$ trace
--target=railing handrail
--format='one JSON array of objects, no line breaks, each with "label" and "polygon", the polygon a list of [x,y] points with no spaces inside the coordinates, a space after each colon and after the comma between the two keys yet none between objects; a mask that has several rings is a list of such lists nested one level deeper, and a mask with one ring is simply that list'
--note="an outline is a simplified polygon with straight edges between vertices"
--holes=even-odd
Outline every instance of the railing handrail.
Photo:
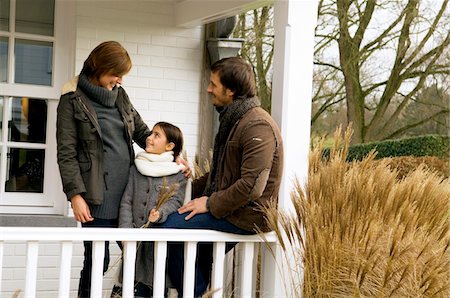
[{"label": "railing handrail", "polygon": [[255,254],[258,249],[255,243],[266,243],[260,248],[261,254],[261,281],[259,290],[262,297],[273,297],[275,288],[279,286],[275,282],[276,266],[272,255],[273,249],[277,244],[277,238],[274,232],[252,235],[240,235],[210,230],[192,229],[172,229],[150,228],[145,229],[103,228],[29,227],[1,227],[0,232],[0,282],[1,278],[3,250],[5,243],[19,241],[27,243],[25,287],[25,296],[32,297],[36,295],[38,254],[40,243],[53,242],[61,243],[60,266],[60,275],[58,292],[60,296],[68,296],[70,291],[72,253],[74,242],[81,241],[93,241],[93,257],[91,297],[100,297],[102,293],[102,273],[105,241],[122,241],[123,247],[123,295],[127,297],[133,297],[136,248],[139,241],[155,241],[154,288],[154,296],[163,297],[165,289],[165,277],[166,253],[168,242],[185,242],[185,259],[183,279],[184,283],[184,294],[189,297],[194,295],[195,262],[197,251],[197,242],[214,242],[214,260],[212,272],[211,288],[218,290],[213,293],[213,297],[222,297],[224,293],[225,247],[227,242],[240,242],[238,261],[240,265],[236,274],[239,276],[235,285],[241,297],[251,297],[256,288],[256,280],[254,276],[256,268]]},{"label": "railing handrail", "polygon": [[0,241],[84,241],[88,240],[97,241],[178,241],[186,242],[188,241],[209,242],[264,242],[273,243],[277,242],[276,236],[274,232],[265,233],[262,235],[241,235],[210,230],[196,229],[165,229],[153,228],[142,229],[132,228],[128,229],[116,228],[87,228],[45,227],[2,227],[0,230]]}]

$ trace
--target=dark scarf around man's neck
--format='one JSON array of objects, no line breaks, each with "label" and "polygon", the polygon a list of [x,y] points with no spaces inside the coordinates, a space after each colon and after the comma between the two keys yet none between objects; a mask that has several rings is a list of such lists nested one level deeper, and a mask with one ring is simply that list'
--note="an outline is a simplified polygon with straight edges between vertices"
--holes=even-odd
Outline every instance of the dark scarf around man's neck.
[{"label": "dark scarf around man's neck", "polygon": [[114,107],[118,94],[118,89],[116,85],[112,91],[100,86],[95,85],[90,82],[88,78],[85,74],[80,74],[79,78],[78,83],[79,88],[87,95],[89,99],[107,107]]},{"label": "dark scarf around man's neck", "polygon": [[223,157],[225,145],[232,128],[241,117],[248,111],[253,108],[261,106],[258,97],[244,98],[237,97],[239,98],[234,99],[232,104],[226,107],[216,109],[220,113],[219,118],[220,123],[218,132],[215,138],[214,145],[213,158],[208,179],[203,195],[210,196],[213,192],[217,191],[218,183],[219,163]]}]

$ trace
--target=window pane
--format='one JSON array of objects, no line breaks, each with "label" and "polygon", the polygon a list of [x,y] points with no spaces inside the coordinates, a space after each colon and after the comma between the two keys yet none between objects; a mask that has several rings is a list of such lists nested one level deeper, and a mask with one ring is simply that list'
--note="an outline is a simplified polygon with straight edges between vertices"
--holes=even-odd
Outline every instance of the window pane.
[{"label": "window pane", "polygon": [[34,192],[43,193],[44,163],[45,150],[41,149],[31,149],[9,148],[8,153],[7,164],[8,168],[7,173],[7,179],[5,185],[5,190],[8,192]]},{"label": "window pane", "polygon": [[36,34],[49,36],[53,36],[54,28],[54,0],[20,0],[16,2],[16,32]]},{"label": "window pane", "polygon": [[12,99],[11,106],[9,113],[9,122],[8,126],[9,130],[8,137],[8,141],[22,142],[45,143],[46,135],[47,111],[47,100],[42,99],[22,97],[22,98],[16,97]]},{"label": "window pane", "polygon": [[6,37],[0,37],[0,82],[6,82],[7,80],[7,76],[8,70],[7,72],[8,56],[8,38]]},{"label": "window pane", "polygon": [[45,42],[16,39],[15,46],[15,82],[20,83],[50,86],[52,81],[52,62],[53,42]]},{"label": "window pane", "polygon": [[10,4],[10,0],[0,0],[0,30],[3,31],[9,31],[9,22]]}]

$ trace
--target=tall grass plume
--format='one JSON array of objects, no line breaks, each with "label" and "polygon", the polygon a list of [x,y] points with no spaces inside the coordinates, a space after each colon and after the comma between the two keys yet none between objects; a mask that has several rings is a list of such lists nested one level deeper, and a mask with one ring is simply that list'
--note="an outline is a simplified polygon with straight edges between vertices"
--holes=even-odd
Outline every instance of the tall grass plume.
[{"label": "tall grass plume", "polygon": [[375,151],[359,162],[345,162],[352,133],[348,128],[343,138],[339,128],[335,135],[335,144],[328,159],[323,159],[323,145],[317,145],[310,151],[308,179],[304,187],[297,182],[291,196],[294,208],[294,213],[284,213],[273,207],[266,209],[268,220],[278,237],[283,252],[293,254],[296,261],[292,266],[290,281],[293,287],[305,297],[450,297],[450,219],[450,184],[448,179],[422,166],[399,178],[398,171],[383,160],[374,161]]}]

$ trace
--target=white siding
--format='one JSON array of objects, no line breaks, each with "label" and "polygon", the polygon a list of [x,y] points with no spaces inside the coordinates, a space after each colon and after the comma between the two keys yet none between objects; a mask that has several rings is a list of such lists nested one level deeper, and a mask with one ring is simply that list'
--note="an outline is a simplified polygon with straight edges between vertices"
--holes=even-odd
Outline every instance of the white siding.
[{"label": "white siding", "polygon": [[[19,297],[24,297],[25,283],[26,245],[22,242],[9,242],[4,244],[3,269],[3,275],[1,297],[13,297],[14,293],[20,292]],[[39,246],[39,259],[37,271],[37,280],[36,285],[37,297],[48,298],[58,297],[58,293],[60,254],[60,244],[55,242],[43,242]],[[113,284],[117,280],[118,268],[118,262],[116,262],[120,254],[120,250],[116,243],[112,242],[110,245],[111,257],[110,266],[115,265],[114,267],[109,269],[104,279],[103,288],[103,297],[109,297]],[[83,244],[81,242],[74,244],[73,253],[71,279],[70,285],[71,291],[70,297],[76,297],[77,293],[79,277],[82,266],[83,258]]]}]

